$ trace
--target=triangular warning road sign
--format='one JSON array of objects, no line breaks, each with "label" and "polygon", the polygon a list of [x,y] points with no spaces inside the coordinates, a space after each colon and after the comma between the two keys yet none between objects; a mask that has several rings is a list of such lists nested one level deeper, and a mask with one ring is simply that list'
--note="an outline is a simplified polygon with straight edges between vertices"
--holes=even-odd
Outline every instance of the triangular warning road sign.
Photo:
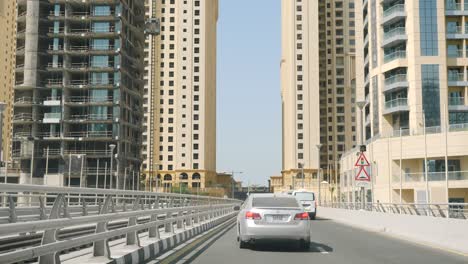
[{"label": "triangular warning road sign", "polygon": [[370,181],[370,177],[367,171],[364,166],[361,166],[360,169],[355,178],[356,181]]},{"label": "triangular warning road sign", "polygon": [[364,153],[362,152],[359,157],[357,161],[356,162],[355,166],[370,166],[370,164],[366,157]]}]

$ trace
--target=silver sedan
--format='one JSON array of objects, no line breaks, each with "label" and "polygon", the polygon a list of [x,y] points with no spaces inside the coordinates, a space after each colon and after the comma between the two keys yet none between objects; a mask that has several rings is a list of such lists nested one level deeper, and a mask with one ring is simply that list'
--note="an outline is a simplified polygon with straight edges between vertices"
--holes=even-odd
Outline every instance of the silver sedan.
[{"label": "silver sedan", "polygon": [[237,229],[239,248],[245,248],[259,240],[268,240],[272,241],[283,240],[291,240],[298,241],[302,248],[309,248],[310,244],[310,223],[308,214],[294,196],[278,194],[253,194],[249,196],[240,209],[237,219]]}]

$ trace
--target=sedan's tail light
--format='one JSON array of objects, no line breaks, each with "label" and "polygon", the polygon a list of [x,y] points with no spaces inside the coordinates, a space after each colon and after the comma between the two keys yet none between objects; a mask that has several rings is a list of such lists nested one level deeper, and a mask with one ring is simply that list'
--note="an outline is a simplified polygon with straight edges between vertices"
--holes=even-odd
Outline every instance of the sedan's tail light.
[{"label": "sedan's tail light", "polygon": [[259,213],[251,212],[250,211],[246,212],[246,216],[245,214],[246,219],[261,220],[261,217]]},{"label": "sedan's tail light", "polygon": [[309,220],[309,216],[307,212],[302,212],[304,213],[300,213],[296,214],[294,219],[297,220]]}]

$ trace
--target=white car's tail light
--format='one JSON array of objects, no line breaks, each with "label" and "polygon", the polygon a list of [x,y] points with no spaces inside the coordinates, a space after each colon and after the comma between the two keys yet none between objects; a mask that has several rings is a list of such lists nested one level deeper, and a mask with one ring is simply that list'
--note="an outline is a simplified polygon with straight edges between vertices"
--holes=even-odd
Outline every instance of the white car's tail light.
[{"label": "white car's tail light", "polygon": [[304,213],[300,213],[296,214],[294,220],[309,220],[309,216],[307,212],[302,212]]},{"label": "white car's tail light", "polygon": [[261,217],[259,213],[252,212],[248,211],[248,213],[247,211],[245,217],[246,219],[261,220]]}]

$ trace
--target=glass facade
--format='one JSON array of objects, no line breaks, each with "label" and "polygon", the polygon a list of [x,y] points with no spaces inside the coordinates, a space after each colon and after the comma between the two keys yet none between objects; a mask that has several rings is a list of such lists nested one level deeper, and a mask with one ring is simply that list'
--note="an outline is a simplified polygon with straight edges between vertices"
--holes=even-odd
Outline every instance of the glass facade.
[{"label": "glass facade", "polygon": [[440,126],[440,94],[439,71],[439,65],[421,65],[422,89],[423,111],[424,109],[425,117],[426,127]]},{"label": "glass facade", "polygon": [[437,18],[437,0],[419,0],[420,30],[420,34],[421,56],[438,56],[438,41]]}]

